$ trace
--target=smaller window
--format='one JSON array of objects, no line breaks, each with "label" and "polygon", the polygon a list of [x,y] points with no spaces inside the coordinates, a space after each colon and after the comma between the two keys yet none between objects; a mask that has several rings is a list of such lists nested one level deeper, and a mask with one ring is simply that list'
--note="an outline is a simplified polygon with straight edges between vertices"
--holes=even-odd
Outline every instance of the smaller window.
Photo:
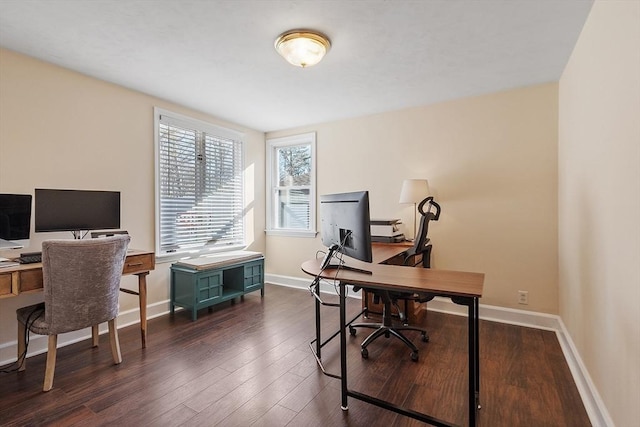
[{"label": "smaller window", "polygon": [[267,184],[268,188],[267,207],[267,234],[309,237],[316,237],[315,204],[315,148],[316,136],[314,132],[300,135],[267,140]]}]

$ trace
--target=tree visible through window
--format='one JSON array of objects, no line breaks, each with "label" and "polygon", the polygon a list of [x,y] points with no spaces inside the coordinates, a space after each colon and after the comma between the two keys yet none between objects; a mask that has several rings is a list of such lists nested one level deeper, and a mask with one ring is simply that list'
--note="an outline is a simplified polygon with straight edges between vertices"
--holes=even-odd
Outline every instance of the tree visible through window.
[{"label": "tree visible through window", "polygon": [[310,189],[311,151],[308,145],[278,148],[278,197],[277,228],[309,229],[310,213],[310,205],[309,201]]},{"label": "tree visible through window", "polygon": [[270,140],[268,156],[271,167],[271,174],[270,227],[271,231],[275,230],[302,231],[315,231],[315,211],[314,166],[315,134],[306,134],[297,136]]}]

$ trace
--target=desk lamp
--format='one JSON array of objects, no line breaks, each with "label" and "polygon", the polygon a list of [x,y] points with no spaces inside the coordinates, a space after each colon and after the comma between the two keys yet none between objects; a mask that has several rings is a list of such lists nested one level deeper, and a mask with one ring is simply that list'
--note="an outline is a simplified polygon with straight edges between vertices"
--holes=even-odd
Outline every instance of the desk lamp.
[{"label": "desk lamp", "polygon": [[416,205],[425,198],[429,196],[429,192],[428,181],[424,179],[405,179],[402,186],[399,203],[413,203],[414,207],[413,212],[414,217],[413,220],[413,234],[411,240],[415,240],[416,230]]}]

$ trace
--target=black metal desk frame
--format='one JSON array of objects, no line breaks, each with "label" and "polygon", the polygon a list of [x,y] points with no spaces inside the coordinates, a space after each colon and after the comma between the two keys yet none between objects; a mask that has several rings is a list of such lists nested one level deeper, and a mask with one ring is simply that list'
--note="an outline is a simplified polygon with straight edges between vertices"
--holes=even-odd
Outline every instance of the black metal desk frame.
[{"label": "black metal desk frame", "polygon": [[[340,281],[340,300],[339,304],[323,302],[319,296],[320,286],[320,281],[317,277],[309,288],[315,298],[316,337],[309,345],[321,370],[325,375],[341,380],[341,410],[348,411],[348,397],[352,397],[399,414],[410,417],[435,426],[451,427],[455,425],[431,416],[381,400],[366,394],[348,389],[347,370],[347,327],[366,312],[366,308],[347,323],[346,316],[346,287],[348,283]],[[477,426],[477,412],[480,407],[479,402],[479,299],[475,297],[464,297],[436,293],[435,296],[449,297],[455,304],[468,306],[468,370],[469,374],[468,391],[468,404],[469,426]],[[340,375],[333,374],[326,371],[321,360],[321,348],[338,335],[340,335],[340,350],[341,370]],[[340,324],[339,330],[335,332],[325,341],[321,341],[321,320],[320,309],[322,305],[339,308]],[[377,287],[371,285],[372,289]]]}]

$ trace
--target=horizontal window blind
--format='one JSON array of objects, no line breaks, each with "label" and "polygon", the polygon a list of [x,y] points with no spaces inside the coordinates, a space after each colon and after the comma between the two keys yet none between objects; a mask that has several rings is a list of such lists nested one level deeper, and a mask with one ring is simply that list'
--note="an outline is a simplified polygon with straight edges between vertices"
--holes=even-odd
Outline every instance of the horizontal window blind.
[{"label": "horizontal window blind", "polygon": [[161,115],[158,128],[159,180],[159,223],[160,253],[167,253],[207,246],[240,245],[244,243],[243,213],[242,142],[213,133],[194,124]]},{"label": "horizontal window blind", "polygon": [[277,224],[279,228],[292,229],[301,229],[305,230],[309,229],[310,221],[310,190],[306,188],[298,188],[282,189],[278,188],[278,210],[277,214],[278,222]]}]

